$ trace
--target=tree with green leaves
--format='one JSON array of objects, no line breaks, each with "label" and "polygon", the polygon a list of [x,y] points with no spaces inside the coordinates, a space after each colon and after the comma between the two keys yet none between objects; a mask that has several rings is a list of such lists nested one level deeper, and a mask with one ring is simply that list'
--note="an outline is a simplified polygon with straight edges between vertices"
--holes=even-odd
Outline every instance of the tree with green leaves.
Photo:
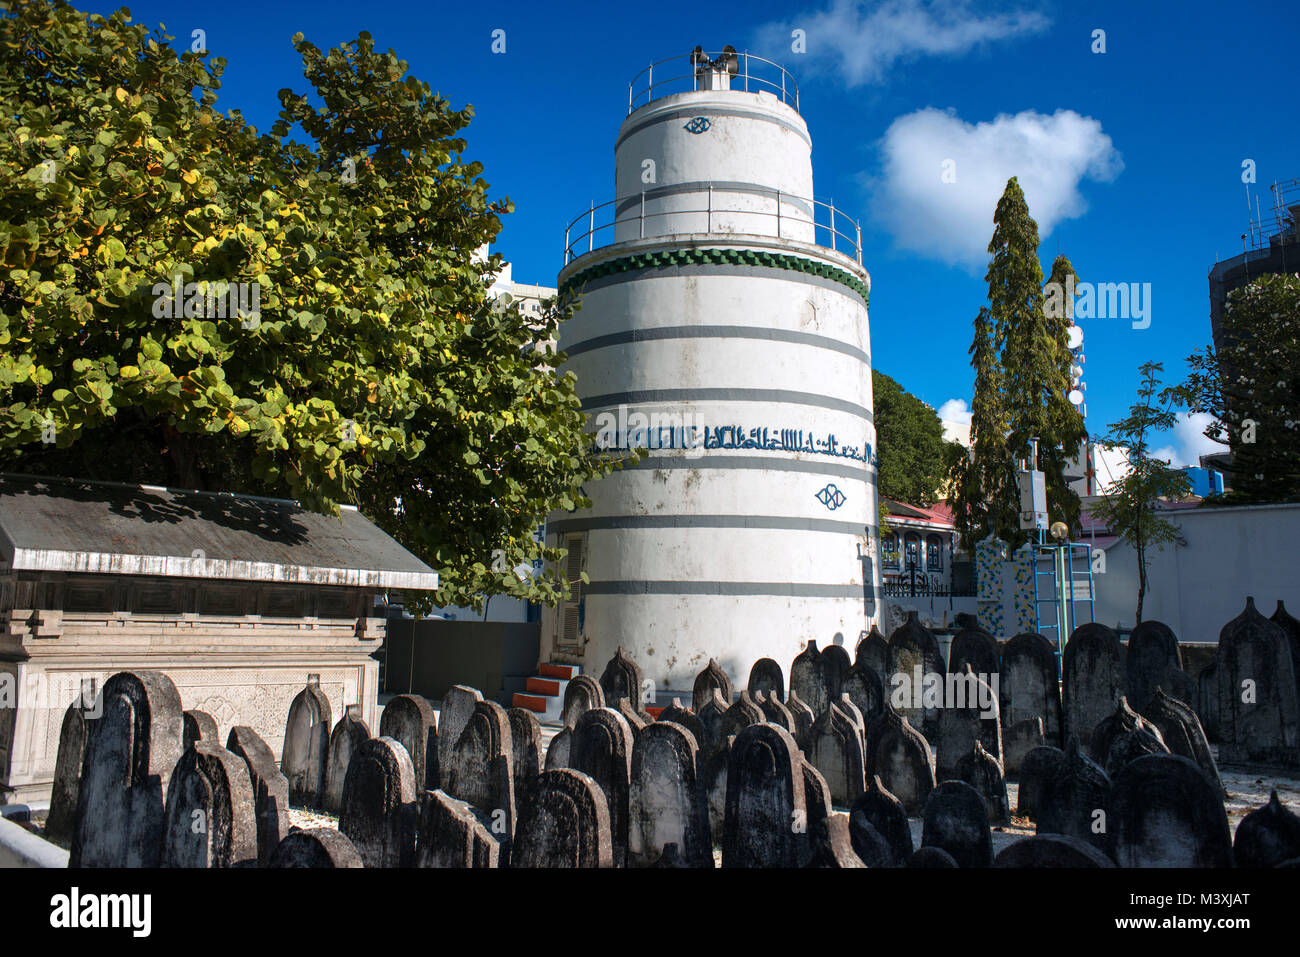
[{"label": "tree with green leaves", "polygon": [[1138,589],[1135,625],[1141,623],[1144,600],[1148,588],[1147,561],[1149,552],[1178,539],[1178,527],[1158,514],[1155,504],[1161,499],[1172,499],[1188,493],[1190,484],[1185,474],[1148,453],[1153,434],[1173,429],[1181,390],[1161,387],[1159,375],[1164,369],[1160,363],[1146,362],[1139,369],[1142,378],[1137,393],[1138,402],[1131,406],[1128,416],[1109,425],[1107,434],[1094,440],[1099,446],[1124,452],[1127,459],[1127,472],[1103,492],[1103,500],[1094,506],[1094,515],[1104,521],[1112,533],[1135,549],[1138,572]]},{"label": "tree with green leaves", "polygon": [[1212,344],[1188,357],[1192,371],[1182,390],[1182,398],[1191,410],[1212,415],[1205,436],[1232,449],[1231,492],[1215,500],[1222,504],[1300,501],[1300,274],[1275,274],[1262,277],[1228,295],[1218,350]]},{"label": "tree with green leaves", "polygon": [[[544,348],[569,310],[553,303],[540,318],[495,305],[487,293],[501,257],[481,261],[473,252],[496,237],[510,201],[490,199],[480,164],[464,158],[471,108],[455,110],[390,51],[378,52],[369,34],[327,53],[295,35],[310,92],[279,91],[280,116],[268,135],[215,106],[225,63],[131,22],[125,9],[105,18],[42,0],[23,0],[0,16],[0,285],[0,469],[280,496],[325,513],[351,502],[441,574],[437,603],[473,604],[492,592],[554,602],[568,587],[554,572],[520,582],[512,568],[561,554],[534,541],[533,532],[549,511],[586,505],[580,486],[611,469],[586,436],[572,375],[557,376],[558,358]],[[307,142],[288,138],[296,126]]]},{"label": "tree with green leaves", "polygon": [[[1075,457],[1086,434],[1081,415],[1068,402],[1070,356],[1066,335],[1068,317],[1049,315],[1044,308],[1043,275],[1038,256],[1039,232],[1016,177],[1010,179],[996,209],[987,273],[988,301],[976,317],[970,354],[975,377],[971,427],[971,456],[952,463],[950,501],[965,549],[991,533],[1015,547],[1028,539],[1018,526],[1019,503],[1014,474],[1018,461],[1029,461],[1032,439],[1038,439],[1038,464],[1045,474],[1050,517],[1073,527],[1078,523],[1079,499],[1065,482],[1065,463]],[[1052,279],[1062,281],[1074,270],[1063,255],[1054,263]]]},{"label": "tree with green leaves", "polygon": [[934,409],[904,389],[896,380],[877,370],[872,370],[873,406],[877,445],[877,486],[881,497],[916,505],[930,505],[936,501],[938,491],[944,479],[943,466],[944,444],[942,422]]}]

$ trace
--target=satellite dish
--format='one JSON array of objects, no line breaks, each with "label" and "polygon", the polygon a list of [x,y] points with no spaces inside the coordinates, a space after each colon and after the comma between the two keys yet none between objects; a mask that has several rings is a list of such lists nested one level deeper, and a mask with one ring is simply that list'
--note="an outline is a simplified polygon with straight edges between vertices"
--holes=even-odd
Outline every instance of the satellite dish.
[{"label": "satellite dish", "polygon": [[1084,400],[1084,397],[1082,391],[1078,389],[1072,389],[1068,395],[1068,399],[1070,403],[1076,406],[1080,406]]},{"label": "satellite dish", "polygon": [[1083,340],[1083,332],[1082,328],[1076,325],[1072,325],[1067,328],[1067,340],[1068,348],[1073,350],[1081,347]]}]

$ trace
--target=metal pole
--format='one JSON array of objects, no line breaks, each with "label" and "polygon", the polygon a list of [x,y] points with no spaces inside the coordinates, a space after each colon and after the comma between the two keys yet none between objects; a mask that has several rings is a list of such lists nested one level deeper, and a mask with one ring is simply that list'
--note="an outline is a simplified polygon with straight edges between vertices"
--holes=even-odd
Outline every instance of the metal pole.
[{"label": "metal pole", "polygon": [[830,224],[831,236],[832,250],[836,251],[835,210],[832,199],[830,207]]},{"label": "metal pole", "polygon": [[570,259],[570,228],[566,225],[565,234],[565,241],[564,262],[566,266]]},{"label": "metal pole", "polygon": [[640,218],[639,216],[640,224],[640,238],[644,238],[645,199],[645,191],[641,191]]},{"label": "metal pole", "polygon": [[744,86],[745,92],[749,92],[749,55],[746,51],[744,55],[745,59],[745,69],[744,74],[745,88]]},{"label": "metal pole", "polygon": [[776,190],[776,208],[777,230],[777,238],[781,239],[781,195],[780,190]]},{"label": "metal pole", "polygon": [[856,224],[856,249],[857,247],[856,260],[860,266],[862,262],[861,231],[860,224]]},{"label": "metal pole", "polygon": [[786,101],[786,88],[785,84],[786,74],[784,69],[782,67],[781,72],[781,79],[782,85],[781,89],[782,97],[782,102],[785,103]]},{"label": "metal pole", "polygon": [[711,233],[711,215],[712,209],[713,187],[710,182],[708,189],[708,202],[706,226],[706,233]]},{"label": "metal pole", "polygon": [[589,244],[589,252],[593,250],[594,234],[594,201],[592,201],[589,216],[589,230],[588,234]]}]

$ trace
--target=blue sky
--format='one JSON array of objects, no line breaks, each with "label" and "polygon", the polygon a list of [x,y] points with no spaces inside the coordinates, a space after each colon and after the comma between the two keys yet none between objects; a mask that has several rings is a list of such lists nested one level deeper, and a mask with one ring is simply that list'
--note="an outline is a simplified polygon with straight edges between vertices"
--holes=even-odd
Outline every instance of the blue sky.
[{"label": "blue sky", "polygon": [[[973,319],[985,297],[984,272],[993,208],[1007,175],[1019,175],[1043,237],[1040,254],[1046,272],[1058,250],[1069,255],[1083,281],[1151,283],[1150,326],[1140,330],[1124,319],[1079,320],[1085,332],[1088,427],[1095,435],[1128,409],[1143,360],[1163,361],[1168,381],[1183,377],[1186,356],[1209,340],[1207,273],[1214,260],[1240,253],[1246,218],[1242,160],[1255,160],[1261,206],[1269,206],[1268,183],[1300,176],[1300,131],[1291,99],[1300,6],[1292,2],[1013,3],[794,1],[738,4],[638,3],[246,2],[199,5],[175,0],[132,4],[135,21],[166,26],[179,42],[201,27],[210,50],[230,61],[218,102],[266,130],[276,115],[280,87],[306,88],[290,37],[300,29],[319,47],[338,45],[367,30],[456,106],[471,103],[477,117],[464,135],[495,193],[516,203],[496,248],[513,262],[515,280],[552,285],[562,264],[563,226],[589,204],[613,198],[613,143],[626,109],[628,82],[648,61],[729,44],[784,63],[801,85],[801,111],[812,132],[816,194],[862,220],[865,264],[872,275],[871,317],[873,364],[934,406],[949,411],[970,400],[973,380],[967,357]],[[1188,462],[1207,447],[1192,422],[1167,438],[1171,455]],[[956,183],[941,183],[941,162],[955,159]],[[791,30],[805,30],[806,53],[791,50]],[[505,30],[506,53],[492,53],[492,33]],[[1092,52],[1097,29],[1105,30],[1105,53]],[[80,2],[82,8],[108,14],[114,5]]]}]

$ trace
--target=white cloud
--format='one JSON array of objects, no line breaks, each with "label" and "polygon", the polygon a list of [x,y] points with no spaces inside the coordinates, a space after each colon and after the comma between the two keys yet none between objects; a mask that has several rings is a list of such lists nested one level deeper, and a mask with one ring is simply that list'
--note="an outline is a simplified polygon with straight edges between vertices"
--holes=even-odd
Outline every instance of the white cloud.
[{"label": "white cloud", "polygon": [[943,426],[943,436],[946,441],[956,441],[968,447],[970,446],[969,432],[972,413],[964,399],[952,398],[941,404],[937,412]]},{"label": "white cloud", "polygon": [[1183,412],[1179,414],[1172,432],[1173,442],[1153,452],[1151,456],[1169,461],[1175,468],[1200,465],[1199,457],[1204,454],[1226,451],[1226,446],[1215,442],[1204,435],[1204,430],[1215,419],[1207,413],[1191,413]]},{"label": "white cloud", "polygon": [[805,30],[807,62],[811,72],[835,70],[849,86],[879,83],[893,64],[925,56],[961,55],[998,40],[1042,32],[1051,21],[1040,12],[1019,10],[1006,13],[979,15],[963,0],[891,0],[873,5],[855,0],[833,0],[825,10],[797,15],[784,22],[767,24],[759,30],[760,46],[770,50],[791,50],[793,29]]},{"label": "white cloud", "polygon": [[926,108],[894,119],[880,142],[881,166],[879,176],[863,178],[871,192],[874,217],[892,233],[898,246],[952,264],[982,268],[987,262],[987,245],[992,235],[994,211],[1009,179],[1016,176],[1044,239],[1060,221],[1083,215],[1087,205],[1078,187],[1083,180],[1112,181],[1123,168],[1122,160],[1098,120],[1064,109],[1049,115],[1030,110],[1013,115],[1001,114],[991,121],[968,123],[951,111]]}]

